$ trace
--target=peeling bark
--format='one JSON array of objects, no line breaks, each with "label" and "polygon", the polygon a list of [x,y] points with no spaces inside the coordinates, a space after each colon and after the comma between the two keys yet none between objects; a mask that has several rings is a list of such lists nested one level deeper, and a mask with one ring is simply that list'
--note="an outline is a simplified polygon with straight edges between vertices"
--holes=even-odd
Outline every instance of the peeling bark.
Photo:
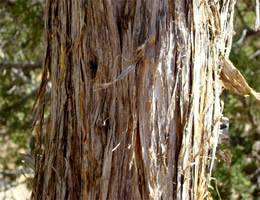
[{"label": "peeling bark", "polygon": [[[208,189],[219,133],[219,122],[222,115],[220,99],[221,85],[219,79],[220,75],[221,55],[228,57],[230,50],[233,31],[233,0],[209,1],[186,0],[150,1],[132,1],[62,0],[46,0],[45,32],[45,58],[42,84],[36,101],[37,115],[34,123],[37,134],[37,145],[36,152],[43,155],[36,157],[36,172],[32,199],[180,199],[202,199],[209,198]],[[48,105],[44,98],[45,88],[49,78],[52,85],[51,91],[50,114],[47,127],[43,130],[44,108]]]}]

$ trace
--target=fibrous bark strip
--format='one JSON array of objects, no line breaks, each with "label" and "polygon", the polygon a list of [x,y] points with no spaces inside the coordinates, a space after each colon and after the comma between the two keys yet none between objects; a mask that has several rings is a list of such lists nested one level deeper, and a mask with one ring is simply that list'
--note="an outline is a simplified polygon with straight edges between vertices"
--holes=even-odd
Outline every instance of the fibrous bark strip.
[{"label": "fibrous bark strip", "polygon": [[[220,71],[220,55],[229,56],[232,36],[233,0],[210,1],[188,0],[149,1],[125,0],[120,1],[78,0],[46,0],[45,33],[45,56],[43,80],[38,99],[36,125],[38,146],[36,150],[42,154],[37,163],[33,199],[182,199],[203,199],[208,197],[207,188],[210,182],[210,177],[219,131],[219,122],[221,115],[221,106],[219,97],[221,90],[219,79]],[[51,84],[51,93],[50,114],[45,135],[43,130],[44,90],[49,77]],[[134,65],[121,80],[117,79],[130,65]],[[111,83],[108,87],[98,88],[107,83]]]}]

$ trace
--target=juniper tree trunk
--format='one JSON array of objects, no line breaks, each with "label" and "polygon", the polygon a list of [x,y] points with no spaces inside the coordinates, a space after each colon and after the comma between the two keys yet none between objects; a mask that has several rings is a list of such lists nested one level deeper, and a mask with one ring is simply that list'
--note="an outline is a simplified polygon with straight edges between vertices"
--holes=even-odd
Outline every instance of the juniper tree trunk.
[{"label": "juniper tree trunk", "polygon": [[[221,69],[220,57],[229,55],[233,31],[233,0],[214,1],[184,0],[153,1],[141,0],[100,1],[96,0],[47,0],[46,5],[43,77],[41,87],[37,99],[37,113],[34,126],[37,134],[36,155],[36,170],[32,199],[100,199],[104,200],[129,199],[201,199],[210,198],[208,189],[219,132],[219,124],[222,108],[220,99],[221,87],[219,76]],[[48,104],[45,99],[48,80],[51,86],[51,99]],[[44,109],[49,115],[46,127],[44,125]]]}]

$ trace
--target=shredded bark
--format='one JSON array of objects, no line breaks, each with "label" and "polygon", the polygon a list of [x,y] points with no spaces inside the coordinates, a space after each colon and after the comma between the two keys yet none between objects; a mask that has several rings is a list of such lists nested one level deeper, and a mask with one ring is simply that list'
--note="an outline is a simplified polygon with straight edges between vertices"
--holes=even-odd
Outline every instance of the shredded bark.
[{"label": "shredded bark", "polygon": [[[37,136],[36,154],[42,154],[35,159],[36,169],[32,199],[162,199],[209,199],[208,187],[215,157],[219,134],[219,125],[222,112],[220,97],[222,86],[220,82],[222,54],[227,58],[232,44],[234,0],[212,1],[186,1],[180,0],[156,1],[112,1],[82,0],[74,1],[46,0],[46,6],[43,75],[42,83],[35,103],[36,113],[34,125]],[[50,104],[45,100],[46,86],[49,80],[51,84],[51,99]],[[50,109],[47,126],[44,128],[44,110]]]}]

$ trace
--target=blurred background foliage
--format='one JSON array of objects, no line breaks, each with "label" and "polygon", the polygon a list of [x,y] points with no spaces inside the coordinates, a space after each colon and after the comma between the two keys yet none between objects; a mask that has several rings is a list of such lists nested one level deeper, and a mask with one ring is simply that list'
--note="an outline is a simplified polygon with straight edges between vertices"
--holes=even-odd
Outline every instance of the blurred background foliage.
[{"label": "blurred background foliage", "polygon": [[[41,66],[42,52],[41,45],[42,35],[44,27],[43,14],[44,7],[43,0],[4,0],[0,2],[0,192],[10,189],[18,184],[21,173],[20,168],[22,167],[21,162],[22,159],[19,153],[24,152],[32,152],[34,144],[34,135],[30,132],[33,115],[31,112],[32,105],[39,86],[41,71]],[[0,195],[0,199],[7,197]]]},{"label": "blurred background foliage", "polygon": [[[0,187],[1,185],[1,179],[5,179],[5,191],[17,183],[18,175],[22,175],[18,169],[22,166],[20,153],[26,152],[31,153],[34,147],[34,135],[31,131],[31,126],[33,115],[31,112],[32,105],[40,82],[41,72],[42,51],[41,47],[42,35],[44,27],[43,17],[44,13],[44,7],[43,0],[3,0],[0,4]],[[232,154],[232,161],[229,165],[222,161],[217,163],[212,176],[218,181],[212,181],[212,188],[211,192],[214,199],[219,199],[218,190],[222,199],[260,199],[260,107],[253,98],[244,98],[224,90],[222,97],[225,104],[224,115],[230,119],[230,139],[229,144],[221,145],[219,149],[229,149]],[[234,21],[235,31],[233,43],[233,47],[230,58],[234,65],[239,69],[246,79],[251,87],[260,92],[260,33],[254,31],[255,13],[255,0],[238,0],[235,9],[235,19]]]},{"label": "blurred background foliage", "polygon": [[[237,95],[225,90],[222,95],[222,99],[224,102],[224,116],[229,117],[230,129],[229,131],[230,135],[229,144],[222,145],[218,146],[220,150],[229,149],[232,155],[232,160],[231,164],[228,164],[223,161],[217,163],[214,171],[213,172],[213,176],[217,181],[212,181],[213,190],[212,193],[214,199],[219,199],[216,188],[219,190],[220,195],[223,200],[230,199],[243,199],[247,200],[260,199],[260,105],[251,97],[245,98]],[[251,87],[260,93],[260,32],[254,32],[255,20],[255,0],[238,0],[235,7],[234,26],[235,31],[230,59],[243,75]]]}]

